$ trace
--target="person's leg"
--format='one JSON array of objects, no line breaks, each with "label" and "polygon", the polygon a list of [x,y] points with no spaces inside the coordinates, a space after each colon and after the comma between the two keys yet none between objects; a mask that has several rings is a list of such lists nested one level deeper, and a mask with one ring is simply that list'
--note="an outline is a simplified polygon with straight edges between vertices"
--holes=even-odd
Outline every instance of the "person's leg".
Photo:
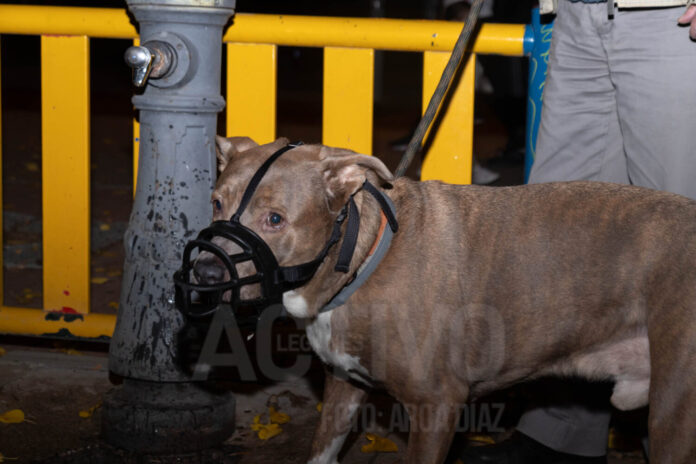
[{"label": "person's leg", "polygon": [[689,40],[687,28],[677,27],[677,19],[683,12],[683,7],[636,11],[622,10],[617,12],[614,29],[608,42],[609,61],[615,85],[624,146],[628,161],[628,170],[631,183],[656,189],[674,192],[696,199],[696,88],[693,78],[696,74],[696,42]]},{"label": "person's leg", "polygon": [[559,10],[554,29],[550,53],[549,70],[544,89],[542,114],[534,162],[530,176],[530,183],[578,180],[595,180],[628,183],[626,162],[616,108],[616,97],[605,50],[604,39],[609,27],[605,4],[594,4],[574,3],[564,0],[559,3]]}]

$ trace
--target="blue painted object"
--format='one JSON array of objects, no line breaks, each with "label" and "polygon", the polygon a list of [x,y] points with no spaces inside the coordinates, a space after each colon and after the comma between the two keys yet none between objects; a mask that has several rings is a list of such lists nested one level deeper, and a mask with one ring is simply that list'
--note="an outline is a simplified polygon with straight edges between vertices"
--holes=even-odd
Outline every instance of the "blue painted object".
[{"label": "blue painted object", "polygon": [[525,34],[524,53],[530,55],[528,101],[527,106],[526,139],[524,180],[527,184],[536,152],[536,145],[541,115],[543,91],[547,74],[553,23],[541,24],[539,9],[535,8],[532,12],[532,24],[527,26]]}]

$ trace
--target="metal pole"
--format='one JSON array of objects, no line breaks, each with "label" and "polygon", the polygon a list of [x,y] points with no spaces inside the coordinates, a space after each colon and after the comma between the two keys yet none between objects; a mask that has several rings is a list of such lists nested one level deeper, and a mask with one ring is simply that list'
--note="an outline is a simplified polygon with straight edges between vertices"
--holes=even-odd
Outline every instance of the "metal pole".
[{"label": "metal pole", "polygon": [[128,49],[126,60],[134,69],[134,83],[146,89],[132,100],[140,115],[140,149],[136,195],[125,239],[126,256],[118,317],[110,347],[109,370],[125,378],[122,386],[113,390],[105,400],[101,433],[110,444],[127,449],[152,453],[180,453],[209,447],[224,441],[234,430],[234,399],[232,395],[212,393],[193,382],[178,368],[177,337],[184,321],[174,306],[173,273],[179,267],[184,244],[211,220],[210,196],[216,176],[214,145],[217,115],[225,106],[220,91],[222,29],[234,12],[235,0],[128,0],[129,8],[140,25],[141,46]]}]

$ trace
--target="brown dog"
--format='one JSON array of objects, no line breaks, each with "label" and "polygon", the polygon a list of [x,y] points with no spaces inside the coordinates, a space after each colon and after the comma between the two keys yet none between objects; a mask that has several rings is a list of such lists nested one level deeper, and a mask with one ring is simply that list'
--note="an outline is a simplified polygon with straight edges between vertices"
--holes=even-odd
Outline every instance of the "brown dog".
[{"label": "brown dog", "polygon": [[[321,421],[313,442],[310,463],[334,463],[368,387],[382,387],[406,406],[411,422],[406,462],[414,464],[441,463],[446,456],[462,404],[472,397],[541,375],[571,375],[616,381],[611,403],[623,410],[650,404],[651,463],[696,463],[696,282],[696,202],[673,194],[614,184],[582,182],[491,188],[395,179],[377,158],[315,144],[290,150],[270,168],[240,220],[265,240],[282,266],[313,260],[329,236],[337,213],[353,194],[361,215],[358,241],[348,274],[333,270],[339,251],[334,246],[308,284],[284,294],[284,306],[295,317],[307,320],[308,339],[321,359],[351,379],[328,375]],[[217,139],[221,174],[213,194],[215,219],[229,219],[253,173],[272,153],[288,143],[284,138],[260,147],[248,138]],[[364,284],[340,307],[321,313],[322,307],[353,279],[381,234],[382,211],[376,200],[361,188],[367,178],[393,201],[400,226],[384,258]],[[198,264],[201,275],[210,260]]]}]

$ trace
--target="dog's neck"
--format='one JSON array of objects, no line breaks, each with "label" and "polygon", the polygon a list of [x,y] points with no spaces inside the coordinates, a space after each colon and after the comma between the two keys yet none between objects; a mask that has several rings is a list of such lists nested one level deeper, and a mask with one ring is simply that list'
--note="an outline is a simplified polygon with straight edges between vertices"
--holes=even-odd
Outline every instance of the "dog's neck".
[{"label": "dog's neck", "polygon": [[[334,267],[337,261],[341,242],[332,249],[312,279],[303,287],[292,293],[290,297],[300,306],[304,306],[303,311],[293,311],[288,304],[288,300],[284,302],[290,313],[296,316],[315,317],[325,304],[354,278],[355,274],[368,257],[379,238],[382,219],[382,210],[376,199],[368,192],[361,190],[354,197],[360,216],[360,224],[357,244],[347,273],[335,272]],[[297,314],[303,312],[307,314]]]}]

